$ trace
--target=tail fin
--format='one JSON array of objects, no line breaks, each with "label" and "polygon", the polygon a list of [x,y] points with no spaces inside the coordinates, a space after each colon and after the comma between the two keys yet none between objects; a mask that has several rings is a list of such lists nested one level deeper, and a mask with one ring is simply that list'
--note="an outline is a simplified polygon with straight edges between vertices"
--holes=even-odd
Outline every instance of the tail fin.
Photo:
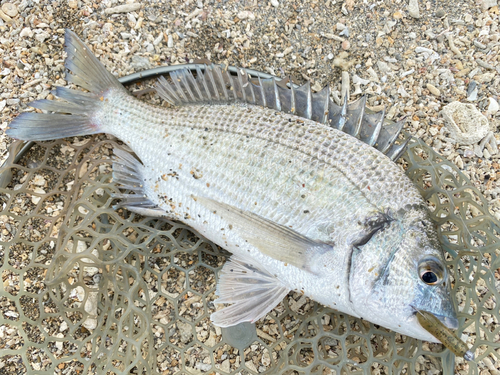
[{"label": "tail fin", "polygon": [[6,134],[14,138],[24,140],[48,140],[83,135],[93,134],[102,132],[102,127],[93,119],[97,110],[101,107],[103,94],[108,90],[112,89],[127,92],[121,84],[102,64],[92,53],[88,47],[71,31],[67,29],[65,35],[65,50],[67,54],[65,66],[68,71],[66,75],[66,80],[89,91],[88,93],[57,86],[54,95],[63,100],[40,100],[30,103],[32,107],[53,113],[40,113],[30,112],[21,114],[13,120]]}]

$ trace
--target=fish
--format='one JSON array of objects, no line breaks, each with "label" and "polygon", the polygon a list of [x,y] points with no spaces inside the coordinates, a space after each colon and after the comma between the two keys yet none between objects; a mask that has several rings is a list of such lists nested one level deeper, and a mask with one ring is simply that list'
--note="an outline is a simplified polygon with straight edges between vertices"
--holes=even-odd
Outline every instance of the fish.
[{"label": "fish", "polygon": [[[235,76],[215,64],[194,74],[186,70],[173,71],[170,82],[161,77],[155,90],[170,106],[156,106],[139,100],[123,87],[71,30],[65,30],[66,81],[85,90],[56,87],[54,94],[58,100],[37,100],[29,105],[43,111],[22,113],[12,121],[6,132],[11,138],[39,141],[101,133],[111,134],[125,143],[133,152],[114,150],[113,178],[126,192],[115,195],[118,205],[142,215],[162,217],[183,222],[232,254],[221,270],[217,290],[219,309],[211,315],[212,322],[221,327],[257,321],[271,311],[291,291],[298,292],[326,306],[421,340],[440,342],[427,328],[441,325],[453,330],[458,326],[444,254],[425,202],[411,181],[394,161],[404,152],[406,143],[397,141],[403,123],[385,124],[384,113],[365,112],[366,97],[348,105],[346,100],[339,106],[331,101],[329,87],[313,94],[308,83],[301,87],[286,86],[274,79],[254,81],[242,68]],[[421,324],[417,315],[420,310],[432,315],[441,323]]]}]

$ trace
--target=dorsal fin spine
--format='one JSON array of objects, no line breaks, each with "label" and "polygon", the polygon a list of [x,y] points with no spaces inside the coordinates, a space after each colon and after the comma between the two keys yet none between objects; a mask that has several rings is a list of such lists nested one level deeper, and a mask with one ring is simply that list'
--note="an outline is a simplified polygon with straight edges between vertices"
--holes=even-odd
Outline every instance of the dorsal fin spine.
[{"label": "dorsal fin spine", "polygon": [[281,111],[282,109],[278,90],[275,78],[273,76],[272,80],[274,93],[275,101],[275,108],[277,111]]},{"label": "dorsal fin spine", "polygon": [[381,131],[385,116],[385,107],[382,111],[382,116],[376,124],[373,132],[371,137],[370,138],[367,143],[372,146],[375,146],[376,142],[378,139]]},{"label": "dorsal fin spine", "polygon": [[343,130],[344,127],[346,123],[347,117],[346,119],[347,113],[347,95],[345,95],[343,101],[343,103],[341,109],[339,123],[339,130]]},{"label": "dorsal fin spine", "polygon": [[241,87],[241,91],[242,99],[245,103],[247,100],[247,95],[245,87],[245,83],[243,81],[243,77],[239,68],[238,70],[238,82],[239,80]]},{"label": "dorsal fin spine", "polygon": [[264,87],[262,83],[262,80],[260,76],[258,77],[259,87],[262,102],[261,105],[265,107],[267,107],[268,106],[265,94]]},{"label": "dorsal fin spine", "polygon": [[388,157],[394,161],[398,159],[402,154],[406,148],[408,143],[410,139],[410,137],[408,137],[403,143],[399,144],[394,143],[389,149],[386,154]]},{"label": "dorsal fin spine", "polygon": [[187,101],[187,98],[185,94],[180,85],[180,83],[179,72],[174,72],[174,75],[172,76],[172,80],[175,86],[176,90],[176,95],[180,98],[181,102],[183,101]]},{"label": "dorsal fin spine", "polygon": [[291,113],[295,115],[296,113],[296,94],[295,87],[293,83],[291,76],[289,79],[291,92],[291,110],[290,108]]},{"label": "dorsal fin spine", "polygon": [[189,80],[192,85],[193,86],[200,101],[203,101],[204,99],[204,98],[201,92],[197,79],[195,79],[191,71],[189,71]]},{"label": "dorsal fin spine", "polygon": [[213,92],[208,91],[210,92],[208,93],[215,95],[217,101],[220,101],[220,96],[212,73],[212,69],[211,67],[207,67],[206,71],[205,69],[205,74],[208,79],[207,81],[209,82],[213,90]]},{"label": "dorsal fin spine", "polygon": [[325,124],[327,123],[328,116],[329,110],[330,94],[330,87],[328,83],[326,87],[325,86],[326,92],[324,106],[323,114],[323,118],[322,123]]},{"label": "dorsal fin spine", "polygon": [[251,94],[251,104],[256,104],[256,95],[254,90],[254,86],[249,80],[247,76],[247,81],[245,84],[245,88],[249,90]]},{"label": "dorsal fin spine", "polygon": [[262,106],[289,113],[328,125],[352,135],[389,156],[394,157],[400,154],[404,146],[394,144],[403,127],[403,122],[384,125],[385,108],[382,112],[377,113],[365,112],[366,97],[364,96],[349,105],[345,94],[341,106],[336,105],[330,98],[330,89],[328,85],[318,93],[312,93],[309,81],[298,88],[289,77],[289,90],[284,82],[279,83],[276,78],[263,79],[258,75],[250,80],[249,74],[243,69],[237,69],[235,74],[231,75],[229,71],[215,65],[205,67],[204,72],[200,67],[196,67],[196,79],[188,69],[175,71],[171,73],[173,83],[168,82],[161,76],[157,89],[159,94],[172,105],[182,105],[200,103],[221,103],[240,102]]},{"label": "dorsal fin spine", "polygon": [[242,76],[241,71],[240,69],[237,69],[237,79],[241,87],[242,96],[242,100],[243,102],[247,102],[246,90],[245,89],[243,80]]},{"label": "dorsal fin spine", "polygon": [[358,115],[358,118],[355,125],[353,134],[352,135],[357,138],[359,138],[361,127],[363,120],[365,109],[366,103],[366,99],[367,101],[366,95],[363,95],[361,99],[360,106],[359,104],[360,111]]},{"label": "dorsal fin spine", "polygon": [[304,117],[308,119],[311,119],[312,115],[312,93],[310,85],[310,84],[309,80],[303,87],[305,87],[306,100],[307,102],[306,108],[305,112]]},{"label": "dorsal fin spine", "polygon": [[172,95],[171,88],[166,79],[162,76],[161,76],[157,85],[156,84],[156,89],[159,94],[172,105],[176,105],[176,100],[173,98],[176,97]]},{"label": "dorsal fin spine", "polygon": [[397,138],[398,138],[404,124],[404,120],[400,121],[389,125],[384,128],[381,128],[380,133],[378,138],[379,142],[377,149],[383,153],[387,154]]},{"label": "dorsal fin spine", "polygon": [[220,69],[215,69],[215,75],[216,73],[218,80],[217,78],[216,82],[219,83],[220,87],[226,101],[229,101],[229,97],[226,86],[225,81],[223,77],[223,74],[226,72],[222,72]]},{"label": "dorsal fin spine", "polygon": [[[210,100],[209,93],[210,93],[204,74],[198,66],[197,68],[197,80],[203,85],[204,91],[207,96],[208,97],[204,97],[203,95],[203,100]],[[200,90],[201,92],[201,87]]]},{"label": "dorsal fin spine", "polygon": [[184,73],[186,74],[181,75],[181,81],[184,85],[185,86],[188,93],[191,97],[193,101],[196,101],[196,98],[191,88],[190,80],[192,79],[194,80],[192,75],[190,71],[188,70]]}]

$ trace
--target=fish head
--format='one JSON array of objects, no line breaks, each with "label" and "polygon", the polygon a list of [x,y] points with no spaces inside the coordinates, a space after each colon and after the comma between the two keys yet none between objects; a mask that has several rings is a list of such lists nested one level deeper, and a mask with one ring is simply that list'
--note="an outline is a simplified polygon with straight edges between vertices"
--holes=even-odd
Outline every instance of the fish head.
[{"label": "fish head", "polygon": [[369,240],[360,242],[361,246],[354,244],[349,275],[349,286],[351,302],[359,315],[372,322],[406,335],[431,342],[439,342],[419,324],[416,315],[417,310],[424,310],[433,314],[451,330],[459,327],[451,295],[451,288],[443,251],[438,239],[436,230],[429,218],[425,208],[418,206],[406,209],[392,215],[386,215],[386,220],[379,229],[370,234]]}]

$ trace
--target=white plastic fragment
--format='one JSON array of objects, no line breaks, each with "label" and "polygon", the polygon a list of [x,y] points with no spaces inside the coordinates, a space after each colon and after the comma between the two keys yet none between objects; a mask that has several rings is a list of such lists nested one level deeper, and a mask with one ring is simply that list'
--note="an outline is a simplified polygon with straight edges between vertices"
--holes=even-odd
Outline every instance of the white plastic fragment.
[{"label": "white plastic fragment", "polygon": [[447,128],[450,132],[450,138],[459,144],[464,145],[469,145],[477,143],[487,135],[489,131],[489,124],[487,119],[474,105],[461,103],[457,101],[454,101],[443,108],[442,113]]}]

